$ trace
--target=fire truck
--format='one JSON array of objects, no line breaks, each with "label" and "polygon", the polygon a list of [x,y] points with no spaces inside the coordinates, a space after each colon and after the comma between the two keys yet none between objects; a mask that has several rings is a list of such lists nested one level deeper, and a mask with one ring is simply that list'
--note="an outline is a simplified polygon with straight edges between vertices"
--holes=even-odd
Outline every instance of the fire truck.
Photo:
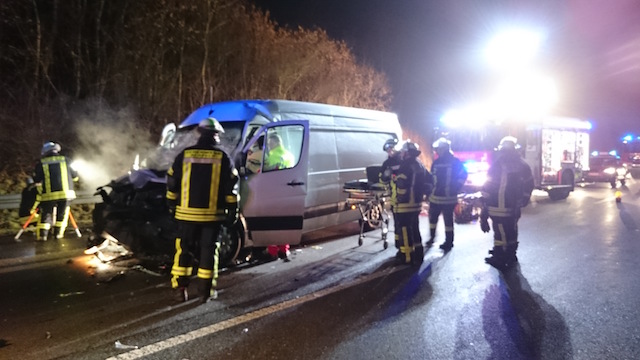
[{"label": "fire truck", "polygon": [[435,132],[436,138],[444,137],[450,140],[452,151],[464,164],[469,175],[460,197],[464,197],[479,191],[486,180],[487,172],[496,147],[504,136],[511,135],[518,139],[523,158],[531,167],[537,189],[546,191],[552,200],[563,200],[574,190],[575,183],[581,179],[582,169],[588,168],[589,158],[589,133],[592,126],[589,121],[570,117],[548,116],[527,121],[482,119],[471,118],[464,116],[444,116]]},{"label": "fire truck", "polygon": [[622,161],[633,178],[640,178],[640,136],[630,134],[626,134],[621,140],[620,152],[620,156]]}]

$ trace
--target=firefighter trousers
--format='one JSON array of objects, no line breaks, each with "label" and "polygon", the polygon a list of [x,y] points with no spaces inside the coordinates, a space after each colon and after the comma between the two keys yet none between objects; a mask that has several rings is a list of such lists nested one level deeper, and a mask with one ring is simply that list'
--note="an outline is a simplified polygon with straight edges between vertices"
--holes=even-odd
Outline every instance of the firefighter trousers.
[{"label": "firefighter trousers", "polygon": [[510,217],[503,217],[491,216],[492,224],[494,235],[494,244],[492,252],[494,257],[504,257],[508,259],[512,259],[515,258],[518,245],[518,223],[519,217],[514,216]]},{"label": "firefighter trousers", "polygon": [[62,238],[68,224],[70,209],[70,201],[65,199],[60,200],[48,201],[42,201],[39,206],[41,210],[40,217],[36,226],[36,240],[46,240],[51,229],[53,229],[53,235],[57,238]]},{"label": "firefighter trousers", "polygon": [[398,255],[399,259],[406,263],[410,263],[412,260],[412,254],[419,246],[419,252],[423,254],[422,247],[421,237],[419,229],[419,211],[417,212],[394,213],[394,224],[395,246],[399,250]]},{"label": "firefighter trousers", "polygon": [[429,204],[429,214],[430,236],[430,241],[434,241],[436,234],[436,229],[440,214],[442,214],[444,220],[445,232],[445,243],[453,243],[454,237],[454,220],[453,215],[456,204],[438,204],[433,202]]},{"label": "firefighter trousers", "polygon": [[211,289],[216,287],[218,275],[219,255],[219,246],[218,237],[221,225],[220,223],[195,223],[179,222],[178,235],[175,242],[175,251],[174,260],[171,272],[172,276],[171,284],[172,288],[187,287],[190,282],[190,278],[193,274],[193,268],[197,263],[198,292],[201,297],[208,297]]}]

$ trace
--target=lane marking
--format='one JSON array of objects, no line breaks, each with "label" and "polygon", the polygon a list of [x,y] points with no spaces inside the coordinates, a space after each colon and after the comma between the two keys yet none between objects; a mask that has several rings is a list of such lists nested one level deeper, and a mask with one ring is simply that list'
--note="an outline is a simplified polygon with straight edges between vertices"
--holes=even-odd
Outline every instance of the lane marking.
[{"label": "lane marking", "polygon": [[362,277],[351,282],[339,285],[308,294],[298,298],[289,300],[257,310],[208,326],[180,335],[145,346],[141,348],[124,353],[109,358],[106,360],[132,360],[155,354],[159,352],[188,342],[209,335],[228,329],[232,327],[270,315],[326,296],[348,288],[356,286],[381,277],[390,275],[407,267],[404,266],[396,266],[377,273]]}]

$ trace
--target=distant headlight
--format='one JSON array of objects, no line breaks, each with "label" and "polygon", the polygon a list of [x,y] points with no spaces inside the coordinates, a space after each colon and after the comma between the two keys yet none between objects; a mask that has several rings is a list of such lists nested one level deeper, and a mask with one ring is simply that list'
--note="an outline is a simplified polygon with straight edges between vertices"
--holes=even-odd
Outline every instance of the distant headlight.
[{"label": "distant headlight", "polygon": [[616,169],[612,167],[608,167],[610,168],[607,168],[603,171],[605,174],[612,175],[616,173]]}]

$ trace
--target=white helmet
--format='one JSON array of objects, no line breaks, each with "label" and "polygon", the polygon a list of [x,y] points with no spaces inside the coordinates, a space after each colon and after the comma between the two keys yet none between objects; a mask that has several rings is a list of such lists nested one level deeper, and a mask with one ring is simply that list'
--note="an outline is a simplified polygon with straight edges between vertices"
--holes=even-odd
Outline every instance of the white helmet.
[{"label": "white helmet", "polygon": [[198,129],[201,133],[204,132],[225,133],[224,129],[220,123],[215,118],[211,117],[201,120],[198,126]]},{"label": "white helmet", "polygon": [[517,138],[513,136],[506,136],[501,139],[501,140],[498,147],[499,152],[503,150],[507,151],[511,151],[516,150],[520,148]]},{"label": "white helmet", "polygon": [[61,151],[61,147],[59,144],[52,142],[48,142],[43,145],[41,152],[41,155],[46,155],[50,153],[58,153]]},{"label": "white helmet", "polygon": [[419,156],[421,152],[418,144],[409,140],[407,140],[402,144],[401,151],[403,154],[407,154],[411,157],[415,157]]},{"label": "white helmet", "polygon": [[451,142],[447,139],[443,137],[441,137],[432,144],[432,148],[438,152],[438,154],[442,154],[447,153],[451,151]]}]

